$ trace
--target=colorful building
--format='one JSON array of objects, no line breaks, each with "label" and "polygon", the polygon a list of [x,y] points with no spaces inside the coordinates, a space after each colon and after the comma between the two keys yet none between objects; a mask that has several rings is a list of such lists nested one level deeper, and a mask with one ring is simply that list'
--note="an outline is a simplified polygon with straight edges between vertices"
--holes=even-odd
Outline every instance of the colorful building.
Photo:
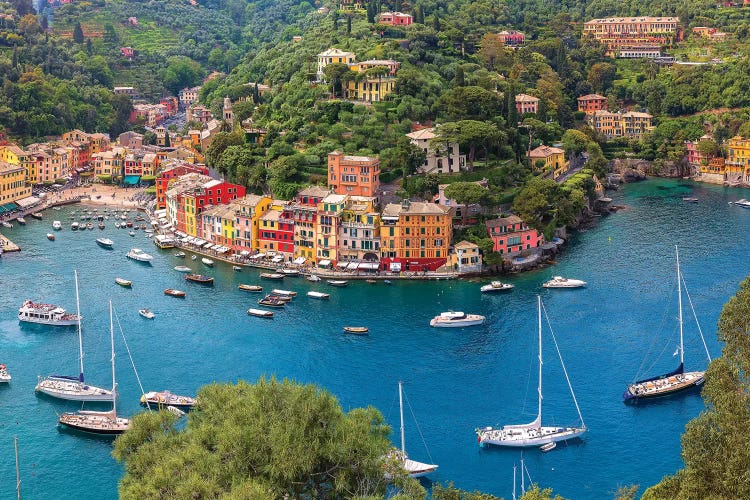
[{"label": "colorful building", "polygon": [[712,136],[706,134],[695,141],[685,141],[685,145],[687,153],[687,160],[690,165],[697,168],[701,168],[707,166],[711,159],[715,157],[715,155],[705,155],[698,150],[698,145],[701,141],[708,140],[713,140]]},{"label": "colorful building", "polygon": [[337,150],[328,154],[328,184],[332,191],[338,194],[372,197],[377,197],[380,185],[379,177],[380,173],[379,161],[377,157],[357,156],[345,155]]},{"label": "colorful building", "polygon": [[184,107],[187,107],[195,102],[199,99],[200,86],[195,86],[197,87],[185,88],[179,91],[178,96],[179,103]]},{"label": "colorful building", "polygon": [[304,189],[297,194],[292,209],[294,224],[294,254],[295,260],[300,259],[308,260],[314,262],[317,254],[316,239],[316,233],[317,213],[318,207],[322,200],[332,192],[329,189],[317,186],[313,186]]},{"label": "colorful building", "polygon": [[479,247],[474,243],[463,240],[454,246],[449,254],[447,265],[454,271],[461,273],[476,273],[482,271],[483,259]]},{"label": "colorful building", "polygon": [[433,271],[443,266],[447,261],[452,234],[452,208],[425,202],[412,202],[405,200],[399,204],[388,204],[382,212],[380,233],[381,237],[381,265],[383,269],[394,271]]},{"label": "colorful building", "polygon": [[[349,63],[350,70],[358,73],[358,77],[347,82],[347,98],[369,102],[377,102],[385,100],[395,89],[396,80],[395,75],[400,63],[393,60],[368,60],[366,61]],[[379,68],[377,74],[368,71],[375,68]]]},{"label": "colorful building", "polygon": [[459,153],[459,143],[446,142],[436,146],[434,140],[437,136],[434,128],[424,128],[405,135],[409,138],[411,143],[422,149],[426,154],[425,160],[422,166],[416,169],[418,173],[457,173],[464,169],[466,164],[466,156]]},{"label": "colorful building", "polygon": [[592,127],[606,139],[624,137],[640,139],[645,133],[653,129],[653,117],[647,113],[630,111],[623,113],[614,113],[603,110],[593,112],[588,118],[589,122]]},{"label": "colorful building", "polygon": [[407,26],[413,24],[413,16],[409,14],[398,12],[383,12],[378,15],[378,23],[385,24],[395,26]]},{"label": "colorful building", "polygon": [[568,172],[569,168],[569,163],[565,158],[565,150],[549,146],[541,145],[529,152],[527,155],[533,168],[537,168],[538,163],[543,162],[542,170],[546,172],[551,172],[554,180]]},{"label": "colorful building", "polygon": [[[378,265],[380,257],[380,215],[375,208],[375,199],[371,197],[350,196],[345,202],[340,224],[338,262],[339,267],[342,263],[364,260]],[[376,265],[372,270],[376,270],[380,266]]]},{"label": "colorful building", "polygon": [[741,182],[750,182],[750,139],[739,136],[735,136],[727,141],[727,156],[725,164],[725,171],[726,175],[734,180],[739,174]]},{"label": "colorful building", "polygon": [[235,215],[234,208],[230,205],[216,205],[205,208],[200,216],[201,220],[199,237],[216,245],[225,246],[230,249],[234,247],[235,223]]},{"label": "colorful building", "polygon": [[319,81],[324,81],[324,69],[327,65],[335,63],[348,64],[354,62],[355,58],[355,54],[353,53],[344,51],[334,47],[335,48],[330,48],[322,52],[317,55],[318,65],[317,76]]},{"label": "colorful building", "polygon": [[259,250],[260,246],[258,241],[260,221],[261,217],[270,209],[272,202],[271,197],[248,194],[231,203],[235,216],[235,223],[234,248],[239,251],[251,252]]},{"label": "colorful building", "polygon": [[[21,164],[12,164],[5,161],[0,161],[0,210],[5,211],[7,206],[20,200],[32,196],[32,191],[31,187],[26,180],[26,169]],[[16,207],[11,205],[12,209]]]},{"label": "colorful building", "polygon": [[525,40],[525,34],[521,32],[513,30],[504,30],[498,33],[498,38],[501,43],[505,46],[511,47],[515,48],[523,44]]},{"label": "colorful building", "polygon": [[275,258],[282,257],[279,261],[292,261],[294,254],[294,225],[292,205],[290,202],[274,199],[268,211],[260,217],[258,232],[258,249],[262,252]]},{"label": "colorful building", "polygon": [[329,194],[318,203],[317,216],[315,232],[317,238],[316,245],[316,261],[318,265],[325,267],[333,265],[335,266],[338,259],[338,237],[341,224],[341,219],[348,195],[344,194]]},{"label": "colorful building", "polygon": [[538,112],[538,108],[539,98],[530,95],[524,94],[519,94],[515,96],[516,109],[519,116],[520,117],[528,113],[535,114]]},{"label": "colorful building", "polygon": [[196,173],[208,176],[208,168],[204,165],[200,165],[177,161],[164,166],[155,181],[156,193],[156,209],[166,209],[166,195],[169,184],[173,180],[190,173]]},{"label": "colorful building", "polygon": [[493,241],[493,251],[503,254],[512,254],[538,247],[544,242],[543,235],[535,229],[530,229],[522,219],[515,215],[509,217],[486,220],[485,225],[489,236]]},{"label": "colorful building", "polygon": [[608,105],[608,101],[607,97],[596,94],[589,94],[579,97],[578,98],[578,111],[583,112],[587,115],[593,114],[595,112],[601,110],[607,110]]}]

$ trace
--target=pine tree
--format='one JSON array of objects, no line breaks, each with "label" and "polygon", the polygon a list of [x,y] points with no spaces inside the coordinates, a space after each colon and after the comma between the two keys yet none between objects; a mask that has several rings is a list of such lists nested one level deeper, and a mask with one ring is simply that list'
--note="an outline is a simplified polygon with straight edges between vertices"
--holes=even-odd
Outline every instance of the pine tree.
[{"label": "pine tree", "polygon": [[169,130],[167,130],[165,134],[164,145],[165,148],[167,148],[171,147],[171,139]]},{"label": "pine tree", "polygon": [[78,44],[82,44],[85,40],[84,35],[80,22],[78,22],[75,26],[73,32],[73,41]]},{"label": "pine tree", "polygon": [[18,51],[17,44],[14,43],[13,47],[12,60],[11,64],[14,69],[17,68],[18,64]]},{"label": "pine tree", "polygon": [[463,67],[459,65],[456,69],[455,78],[455,85],[459,87],[461,87],[465,86],[465,75]]},{"label": "pine tree", "polygon": [[89,57],[92,56],[93,52],[93,48],[92,43],[90,38],[86,40],[86,50],[87,54]]},{"label": "pine tree", "polygon": [[351,15],[347,15],[346,28],[347,34],[350,35],[352,30],[352,17]]},{"label": "pine tree", "polygon": [[509,85],[506,94],[506,104],[507,122],[509,127],[516,127],[518,122],[518,116],[516,107],[515,102],[515,96],[514,89]]},{"label": "pine tree", "polygon": [[436,32],[438,32],[441,30],[441,26],[439,17],[437,13],[436,12],[433,16],[433,27]]}]

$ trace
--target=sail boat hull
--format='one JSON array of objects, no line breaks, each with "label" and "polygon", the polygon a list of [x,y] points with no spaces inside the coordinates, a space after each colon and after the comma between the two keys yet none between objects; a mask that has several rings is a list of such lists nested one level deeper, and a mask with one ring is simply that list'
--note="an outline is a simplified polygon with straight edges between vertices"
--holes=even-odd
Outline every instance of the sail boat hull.
[{"label": "sail boat hull", "polygon": [[485,428],[477,431],[479,445],[484,447],[488,445],[520,448],[525,447],[535,447],[554,442],[559,442],[577,438],[586,432],[586,428],[568,427],[547,427],[543,426],[538,428],[510,428],[494,429],[490,427]]},{"label": "sail boat hull", "polygon": [[671,395],[677,393],[683,392],[700,387],[705,382],[705,372],[699,371],[675,374],[668,377],[656,378],[641,382],[629,385],[623,395],[624,402],[634,402],[641,400],[654,399]]},{"label": "sail boat hull", "polygon": [[65,413],[60,416],[59,423],[61,426],[83,432],[106,436],[115,436],[124,433],[129,427],[130,422],[129,419],[111,416],[111,412],[102,413],[86,412],[80,412],[76,413]]},{"label": "sail boat hull", "polygon": [[77,380],[61,378],[62,377],[40,377],[34,391],[59,399],[75,401],[92,402],[98,401],[109,402],[113,401],[113,394],[111,390],[88,385]]}]

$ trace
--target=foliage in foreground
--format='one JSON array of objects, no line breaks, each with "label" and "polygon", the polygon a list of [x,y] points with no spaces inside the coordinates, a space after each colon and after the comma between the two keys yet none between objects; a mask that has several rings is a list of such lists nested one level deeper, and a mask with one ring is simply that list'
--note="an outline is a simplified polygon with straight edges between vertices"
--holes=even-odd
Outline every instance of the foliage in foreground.
[{"label": "foliage in foreground", "polygon": [[686,467],[674,475],[664,477],[660,483],[645,491],[643,498],[647,500],[655,500],[681,498],[712,498],[721,499],[750,498],[750,483],[746,480],[750,467],[750,438],[747,430],[750,426],[750,340],[748,333],[750,313],[750,277],[740,284],[739,292],[724,305],[718,324],[718,338],[724,345],[721,357],[712,361],[706,373],[706,382],[702,392],[707,408],[701,415],[689,422],[682,437],[682,457]]}]

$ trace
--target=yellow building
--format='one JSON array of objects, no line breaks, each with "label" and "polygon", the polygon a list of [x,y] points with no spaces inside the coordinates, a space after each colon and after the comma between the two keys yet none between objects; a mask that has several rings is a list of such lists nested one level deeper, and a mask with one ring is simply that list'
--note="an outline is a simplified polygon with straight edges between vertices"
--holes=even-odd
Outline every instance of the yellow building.
[{"label": "yellow building", "polygon": [[185,215],[185,233],[191,236],[198,236],[198,229],[196,213],[196,198],[191,196],[180,196],[180,201],[182,206],[182,210]]},{"label": "yellow building", "polygon": [[23,150],[15,144],[7,144],[9,145],[0,146],[0,162],[4,162],[13,165],[19,165],[24,168],[26,175],[26,181],[30,184],[37,184],[37,172],[36,163],[32,159],[28,152]]},{"label": "yellow building", "polygon": [[725,173],[728,178],[731,177],[742,176],[742,180],[746,182],[750,179],[750,139],[739,136],[735,136],[727,141],[727,158],[725,164]]},{"label": "yellow building", "polygon": [[5,205],[32,196],[32,191],[30,186],[26,181],[26,172],[24,167],[18,164],[12,164],[4,161],[0,161],[0,208]]},{"label": "yellow building", "polygon": [[455,245],[449,255],[447,265],[453,270],[460,273],[473,273],[482,271],[483,259],[479,247],[474,243],[463,240]]},{"label": "yellow building", "polygon": [[[360,62],[352,62],[348,64],[350,70],[358,74],[356,79],[347,82],[347,94],[350,99],[360,100],[368,102],[377,102],[385,100],[394,91],[396,82],[395,75],[400,63],[393,60],[369,60]],[[367,74],[367,71],[375,68],[379,68],[381,74]]]},{"label": "yellow building", "polygon": [[624,137],[640,139],[647,132],[653,130],[653,116],[647,113],[630,111],[623,113],[614,113],[604,110],[598,110],[587,117],[591,126],[606,139]]},{"label": "yellow building", "polygon": [[375,197],[351,196],[345,203],[341,218],[340,230],[338,237],[339,241],[338,254],[339,262],[365,260],[378,263],[380,255],[380,215],[375,209]]},{"label": "yellow building", "polygon": [[383,262],[393,271],[433,271],[444,265],[447,261],[452,234],[452,208],[432,203],[404,201],[400,204],[388,204],[382,212],[381,239],[381,253]]},{"label": "yellow building", "polygon": [[317,244],[316,247],[316,258],[318,265],[325,267],[331,265],[335,265],[338,259],[338,237],[341,224],[341,219],[345,204],[349,196],[340,194],[330,194],[321,200],[318,204],[316,227]]},{"label": "yellow building", "polygon": [[250,194],[233,201],[230,206],[234,209],[235,218],[234,227],[235,232],[234,237],[234,245],[237,250],[248,252],[259,249],[258,234],[261,218],[269,209],[273,201],[270,197]]},{"label": "yellow building", "polygon": [[301,264],[308,260],[314,262],[317,254],[317,246],[316,227],[318,204],[327,196],[331,193],[330,189],[318,186],[311,186],[300,191],[295,198],[295,202],[291,208],[294,225],[294,256],[297,263]]},{"label": "yellow building", "polygon": [[538,162],[545,162],[541,170],[553,173],[553,178],[556,179],[568,172],[569,167],[569,163],[565,158],[565,151],[559,148],[542,145],[527,153],[532,167],[536,167]]},{"label": "yellow building", "polygon": [[335,48],[330,48],[322,52],[317,55],[318,65],[317,76],[319,81],[324,80],[324,69],[327,65],[335,63],[348,64],[355,60],[355,54],[351,52],[347,52],[334,47]]}]

